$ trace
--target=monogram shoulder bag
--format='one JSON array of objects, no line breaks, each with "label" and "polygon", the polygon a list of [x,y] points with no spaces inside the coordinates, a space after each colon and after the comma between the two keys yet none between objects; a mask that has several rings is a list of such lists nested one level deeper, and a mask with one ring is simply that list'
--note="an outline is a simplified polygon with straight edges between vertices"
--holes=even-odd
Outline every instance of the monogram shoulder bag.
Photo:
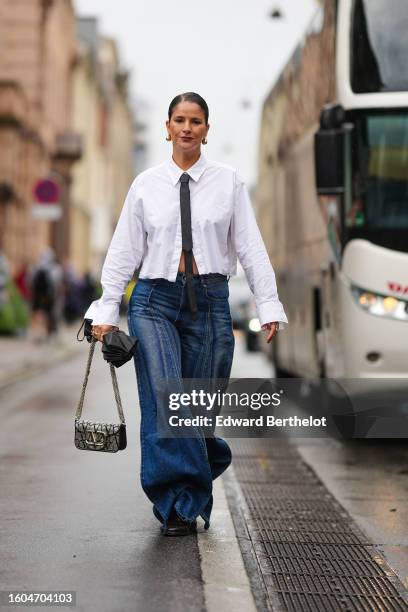
[{"label": "monogram shoulder bag", "polygon": [[115,452],[125,449],[127,445],[126,426],[114,365],[111,363],[109,364],[114,394],[120,422],[116,423],[93,422],[86,420],[81,420],[82,412],[87,385],[96,343],[96,339],[92,338],[90,345],[90,350],[81,395],[76,412],[75,419],[75,446],[81,450],[89,450],[107,452]]}]

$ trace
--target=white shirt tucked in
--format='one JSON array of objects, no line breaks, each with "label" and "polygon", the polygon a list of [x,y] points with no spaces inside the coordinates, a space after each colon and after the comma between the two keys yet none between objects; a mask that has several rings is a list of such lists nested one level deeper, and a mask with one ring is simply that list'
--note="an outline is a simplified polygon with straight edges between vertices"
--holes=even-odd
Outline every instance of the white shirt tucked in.
[{"label": "white shirt tucked in", "polygon": [[[254,296],[260,324],[277,321],[285,323],[287,319],[283,307],[278,298],[275,276],[258,227],[245,184],[233,167],[207,160],[202,154],[197,162],[187,170],[191,178],[189,185],[190,190],[193,251],[199,274],[218,273],[228,275],[236,275],[237,256],[245,272],[249,286]],[[118,325],[121,298],[134,272],[141,265],[138,278],[162,278],[172,281],[176,280],[182,248],[182,239],[180,213],[180,177],[184,171],[171,159],[139,174],[133,182],[128,193],[104,262],[101,279],[103,296],[91,304],[84,317],[93,320],[93,325],[107,324]]]}]

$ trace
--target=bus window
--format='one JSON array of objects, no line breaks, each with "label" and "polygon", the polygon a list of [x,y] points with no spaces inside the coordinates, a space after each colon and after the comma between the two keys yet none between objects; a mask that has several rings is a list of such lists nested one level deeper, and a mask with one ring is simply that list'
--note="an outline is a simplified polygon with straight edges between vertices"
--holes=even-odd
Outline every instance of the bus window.
[{"label": "bus window", "polygon": [[[391,114],[359,114],[354,118],[353,147],[353,190],[350,209],[345,211],[345,224],[348,229],[348,239],[355,237],[367,238],[375,243],[390,247],[394,245],[397,250],[408,250],[408,114],[395,113]],[[399,249],[397,243],[401,245]]]},{"label": "bus window", "polygon": [[406,0],[355,0],[353,7],[351,61],[351,86],[354,93],[364,93],[388,91],[406,91],[408,87],[408,63],[406,59],[408,52],[408,13]]}]

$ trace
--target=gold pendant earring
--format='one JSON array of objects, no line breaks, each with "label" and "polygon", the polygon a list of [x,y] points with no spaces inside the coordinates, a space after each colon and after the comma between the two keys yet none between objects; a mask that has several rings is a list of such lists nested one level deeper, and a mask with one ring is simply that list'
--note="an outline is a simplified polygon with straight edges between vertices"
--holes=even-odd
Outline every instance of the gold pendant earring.
[{"label": "gold pendant earring", "polygon": [[171,141],[172,140],[170,134],[168,134],[166,138],[166,141]]},{"label": "gold pendant earring", "polygon": [[202,144],[205,145],[206,145],[208,141],[207,140],[205,136],[203,140],[202,139]]}]

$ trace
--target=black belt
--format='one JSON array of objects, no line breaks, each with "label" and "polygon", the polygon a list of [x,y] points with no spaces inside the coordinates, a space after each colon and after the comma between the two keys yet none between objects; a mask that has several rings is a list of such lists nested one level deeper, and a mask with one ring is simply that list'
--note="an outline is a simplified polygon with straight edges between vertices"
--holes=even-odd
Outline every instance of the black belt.
[{"label": "black belt", "polygon": [[189,301],[192,319],[196,321],[198,313],[197,305],[193,281],[193,248],[191,224],[191,214],[189,182],[190,178],[189,174],[185,172],[180,176],[180,207],[181,219],[182,241],[182,248],[184,255],[187,293]]}]

